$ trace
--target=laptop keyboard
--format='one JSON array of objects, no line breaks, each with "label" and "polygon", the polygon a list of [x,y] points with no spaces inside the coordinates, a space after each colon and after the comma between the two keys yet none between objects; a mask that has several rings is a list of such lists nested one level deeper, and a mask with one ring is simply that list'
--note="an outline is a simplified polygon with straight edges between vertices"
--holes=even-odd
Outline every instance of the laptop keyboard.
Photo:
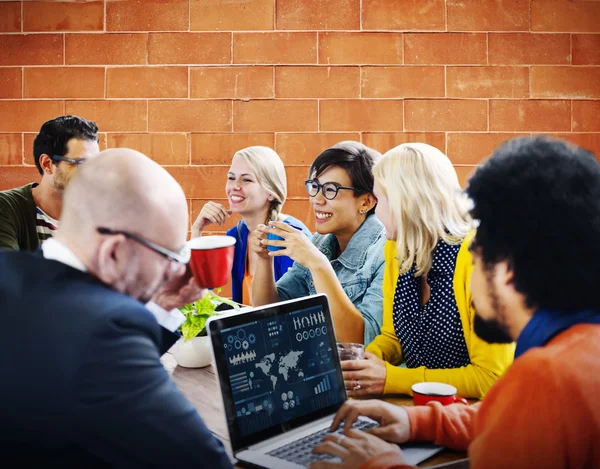
[{"label": "laptop keyboard", "polygon": [[[336,459],[336,456],[328,454],[317,454],[312,452],[314,448],[320,444],[324,436],[330,433],[328,428],[327,428],[311,434],[295,442],[286,445],[267,453],[268,455],[289,461],[303,466],[307,466],[316,461]],[[377,423],[359,419],[353,423],[353,429],[366,430],[372,428],[378,425]],[[342,422],[339,428],[332,434],[337,434],[342,433],[344,422]]]}]

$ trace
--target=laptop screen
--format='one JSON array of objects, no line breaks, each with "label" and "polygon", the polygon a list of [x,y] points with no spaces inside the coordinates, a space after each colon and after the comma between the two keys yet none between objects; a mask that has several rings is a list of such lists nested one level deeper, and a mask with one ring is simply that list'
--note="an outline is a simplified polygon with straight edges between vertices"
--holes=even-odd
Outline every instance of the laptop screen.
[{"label": "laptop screen", "polygon": [[234,450],[250,445],[335,412],[347,398],[341,373],[331,318],[326,297],[319,295],[263,307],[250,312],[211,321],[209,326],[232,444]]}]

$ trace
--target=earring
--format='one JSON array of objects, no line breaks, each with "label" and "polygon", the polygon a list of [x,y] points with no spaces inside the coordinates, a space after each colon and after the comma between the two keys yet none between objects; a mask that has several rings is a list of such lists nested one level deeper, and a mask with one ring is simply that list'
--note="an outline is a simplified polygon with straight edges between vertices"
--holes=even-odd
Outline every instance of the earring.
[{"label": "earring", "polygon": [[365,215],[367,211],[365,210],[361,210],[359,211],[360,215]]}]

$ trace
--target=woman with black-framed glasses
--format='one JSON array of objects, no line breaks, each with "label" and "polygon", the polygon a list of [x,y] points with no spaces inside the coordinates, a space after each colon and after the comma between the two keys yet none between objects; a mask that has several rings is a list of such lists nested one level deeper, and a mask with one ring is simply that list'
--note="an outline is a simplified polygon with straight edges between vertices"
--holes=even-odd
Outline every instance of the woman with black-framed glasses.
[{"label": "woman with black-framed glasses", "polygon": [[[373,213],[377,200],[373,194],[373,180],[372,167],[381,156],[378,152],[356,142],[347,141],[323,151],[312,164],[305,185],[314,212],[317,232],[313,237],[312,242],[292,227],[276,222],[260,226],[251,234],[250,245],[259,257],[252,288],[253,306],[320,293],[328,294],[338,341],[368,343],[380,332],[383,305],[382,287],[384,264],[383,249],[385,242],[385,228]],[[273,259],[279,256],[288,256],[296,262],[278,282],[273,281]],[[282,239],[268,239],[268,235],[278,236]],[[269,246],[281,249],[276,251],[268,251]]]}]

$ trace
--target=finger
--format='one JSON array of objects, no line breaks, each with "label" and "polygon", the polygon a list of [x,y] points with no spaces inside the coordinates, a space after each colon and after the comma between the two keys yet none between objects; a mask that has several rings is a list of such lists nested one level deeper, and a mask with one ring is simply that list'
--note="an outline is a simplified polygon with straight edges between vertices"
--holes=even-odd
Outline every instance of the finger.
[{"label": "finger", "polygon": [[296,231],[297,230],[290,225],[286,223],[277,221],[272,221],[268,223],[271,226],[286,232],[292,233]]},{"label": "finger", "polygon": [[277,251],[268,251],[269,255],[269,256],[274,257],[286,256],[291,257],[288,251],[285,248]]},{"label": "finger", "polygon": [[352,413],[353,403],[346,401],[340,408],[335,416],[329,431],[334,431],[338,428],[340,423],[345,420],[351,411]]},{"label": "finger", "polygon": [[379,438],[389,442],[402,443],[402,441],[396,441],[399,439],[397,433],[392,425],[387,425],[389,426],[385,426],[375,427],[367,430],[368,433]]},{"label": "finger", "polygon": [[335,463],[328,461],[318,461],[308,466],[309,469],[336,469],[340,468],[342,463]]},{"label": "finger", "polygon": [[314,448],[313,452],[319,454],[325,453],[337,456],[343,459],[349,455],[349,453],[347,449],[343,447],[332,441],[324,441],[324,442],[315,448]]},{"label": "finger", "polygon": [[368,360],[342,360],[340,363],[343,372],[350,372],[354,370],[363,370],[371,366],[372,362],[371,364]]}]

